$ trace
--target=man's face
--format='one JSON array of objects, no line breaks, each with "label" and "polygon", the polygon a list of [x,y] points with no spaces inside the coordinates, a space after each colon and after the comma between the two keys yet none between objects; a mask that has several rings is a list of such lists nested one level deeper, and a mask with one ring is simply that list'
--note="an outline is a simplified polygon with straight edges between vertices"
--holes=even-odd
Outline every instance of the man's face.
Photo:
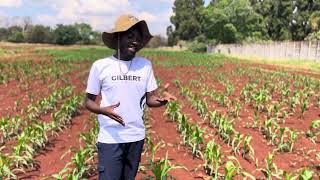
[{"label": "man's face", "polygon": [[128,30],[120,34],[120,48],[121,56],[127,57],[134,56],[135,56],[136,52],[141,48],[142,44],[142,36],[140,32],[137,28],[138,27],[133,27]]}]

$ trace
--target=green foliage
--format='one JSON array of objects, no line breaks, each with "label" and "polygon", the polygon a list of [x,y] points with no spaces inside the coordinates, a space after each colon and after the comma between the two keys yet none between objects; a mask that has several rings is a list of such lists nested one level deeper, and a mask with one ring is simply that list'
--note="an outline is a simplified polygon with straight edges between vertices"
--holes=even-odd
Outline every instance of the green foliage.
[{"label": "green foliage", "polygon": [[71,25],[66,25],[58,24],[56,29],[54,31],[55,39],[55,43],[59,44],[60,45],[68,45],[73,44],[80,40],[81,37],[79,32],[77,28]]},{"label": "green foliage", "polygon": [[23,33],[19,31],[15,31],[10,37],[9,35],[8,41],[13,42],[19,43],[24,41],[24,37]]},{"label": "green foliage", "polygon": [[202,42],[198,42],[197,40],[193,41],[192,41],[189,46],[188,49],[193,52],[206,52],[207,48],[206,44]]},{"label": "green foliage", "polygon": [[1,27],[0,30],[0,41],[4,41],[8,40],[8,38],[9,32],[7,28],[5,28]]},{"label": "green foliage", "polygon": [[175,0],[173,10],[174,14],[170,19],[171,23],[173,24],[175,29],[173,30],[172,26],[167,27],[167,33],[169,40],[169,44],[173,43],[172,42],[176,43],[177,39],[182,40],[191,40],[195,37],[201,34],[201,19],[200,12],[204,5],[204,1],[202,0]]},{"label": "green foliage", "polygon": [[53,41],[53,34],[50,28],[51,27],[46,27],[42,25],[36,25],[29,28],[26,33],[26,41],[32,43],[52,43]]}]

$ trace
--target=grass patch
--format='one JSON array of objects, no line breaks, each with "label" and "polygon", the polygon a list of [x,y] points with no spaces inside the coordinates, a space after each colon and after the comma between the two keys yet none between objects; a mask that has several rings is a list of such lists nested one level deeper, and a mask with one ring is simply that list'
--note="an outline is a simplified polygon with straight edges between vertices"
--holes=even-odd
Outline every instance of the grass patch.
[{"label": "grass patch", "polygon": [[6,51],[4,49],[0,48],[0,56],[2,56],[6,54]]},{"label": "grass patch", "polygon": [[313,71],[317,73],[319,73],[320,71],[320,61],[313,60],[293,59],[273,59],[254,57],[248,57],[250,56],[245,57],[233,56],[228,56],[238,61],[242,61],[248,63],[274,65],[281,66],[279,67],[284,67],[290,69],[290,68],[296,70],[304,70]]},{"label": "grass patch", "polygon": [[112,55],[113,51],[113,50],[103,47],[81,47],[83,48],[57,49],[41,49],[37,50],[37,53],[47,55],[53,56],[56,57],[52,60],[59,61],[90,61],[92,62],[98,59],[99,59]]}]

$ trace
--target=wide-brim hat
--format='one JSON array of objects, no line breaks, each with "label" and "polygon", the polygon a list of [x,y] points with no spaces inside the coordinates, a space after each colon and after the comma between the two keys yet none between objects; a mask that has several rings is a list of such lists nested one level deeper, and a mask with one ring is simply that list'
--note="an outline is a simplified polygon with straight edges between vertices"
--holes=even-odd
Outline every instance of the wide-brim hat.
[{"label": "wide-brim hat", "polygon": [[118,48],[118,37],[115,36],[115,33],[127,31],[127,30],[136,25],[139,26],[142,32],[142,45],[139,50],[146,45],[153,36],[150,33],[147,24],[144,20],[140,20],[134,16],[129,14],[125,14],[127,15],[121,15],[116,21],[113,28],[102,33],[102,39],[105,45],[110,48],[113,49],[117,50]]}]

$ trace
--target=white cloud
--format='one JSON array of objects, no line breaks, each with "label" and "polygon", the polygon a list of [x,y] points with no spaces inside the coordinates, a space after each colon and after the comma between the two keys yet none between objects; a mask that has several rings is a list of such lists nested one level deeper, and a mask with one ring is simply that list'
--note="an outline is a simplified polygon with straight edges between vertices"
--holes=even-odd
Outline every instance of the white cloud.
[{"label": "white cloud", "polygon": [[[170,23],[169,18],[172,13],[172,8],[173,0],[159,0],[163,3],[168,4],[168,8],[161,11],[154,12],[150,12],[144,8],[145,4],[138,1],[120,0],[94,0],[90,1],[86,0],[45,0],[47,3],[47,8],[50,8],[55,12],[51,15],[45,14],[37,15],[34,22],[52,26],[59,24],[71,24],[77,22],[82,22],[90,24],[93,28],[93,29],[102,31],[108,29],[112,28],[114,22],[119,15],[127,13],[130,13],[136,16],[140,19],[144,19],[148,24],[150,30],[152,34],[157,34],[166,35],[166,28]],[[153,4],[156,6],[157,3]]]},{"label": "white cloud", "polygon": [[147,22],[153,22],[157,21],[158,17],[157,17],[154,15],[148,12],[142,12],[140,13],[136,16],[140,19],[143,19]]},{"label": "white cloud", "polygon": [[21,6],[22,2],[22,0],[1,0],[0,3],[0,7],[17,7]]},{"label": "white cloud", "polygon": [[47,0],[51,4],[51,8],[57,13],[54,15],[50,15],[43,14],[36,17],[37,22],[43,23],[48,25],[52,25],[60,23],[64,24],[68,24],[78,22],[84,22],[89,24],[95,29],[101,30],[101,29],[105,30],[106,26],[111,26],[113,22],[117,16],[126,12],[130,11],[130,3],[126,0],[97,0],[93,1],[81,0]]}]

